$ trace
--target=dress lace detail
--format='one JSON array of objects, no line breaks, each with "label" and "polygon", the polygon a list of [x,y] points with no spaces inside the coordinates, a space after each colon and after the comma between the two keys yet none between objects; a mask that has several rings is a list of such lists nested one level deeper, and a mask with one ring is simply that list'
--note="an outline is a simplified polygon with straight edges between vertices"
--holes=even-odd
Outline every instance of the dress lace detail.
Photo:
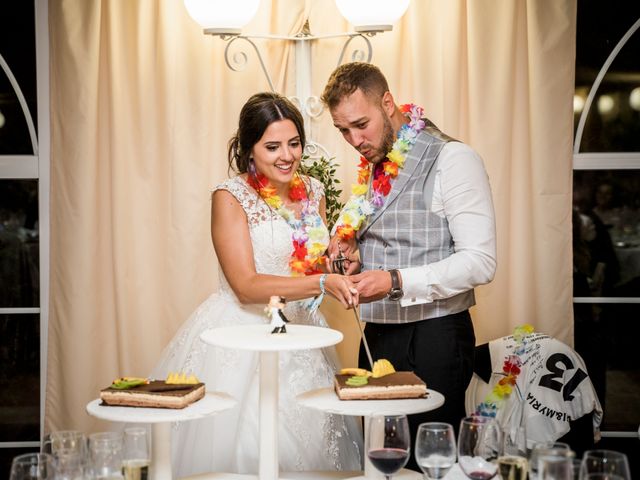
[{"label": "dress lace detail", "polygon": [[[178,478],[205,472],[258,473],[258,353],[213,347],[202,342],[199,337],[204,330],[229,325],[269,323],[263,310],[264,305],[241,305],[221,271],[219,289],[199,306],[168,345],[153,373],[153,378],[164,378],[169,371],[193,373],[205,383],[208,390],[227,392],[239,401],[236,408],[205,419],[180,423],[174,426],[173,445],[174,476]],[[281,471],[328,470],[360,470],[362,434],[354,418],[328,414],[299,406],[294,398],[300,393],[319,388],[332,386],[334,373],[337,366],[335,348],[280,352],[279,359],[279,464]],[[290,275],[288,264],[292,253],[291,228],[284,219],[269,207],[240,176],[221,183],[213,191],[226,190],[236,198],[247,216],[256,270],[261,273],[286,276]],[[290,322],[326,327],[327,323],[321,314],[310,316],[303,300],[287,303],[285,313]],[[323,191],[321,182],[308,178],[310,207],[318,213]],[[328,245],[329,235],[327,230],[326,239]]]}]

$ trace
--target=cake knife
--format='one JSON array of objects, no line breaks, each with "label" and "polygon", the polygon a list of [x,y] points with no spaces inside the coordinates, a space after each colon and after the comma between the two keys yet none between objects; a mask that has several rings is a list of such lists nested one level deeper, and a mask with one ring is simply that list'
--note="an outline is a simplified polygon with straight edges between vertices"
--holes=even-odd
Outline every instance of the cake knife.
[{"label": "cake knife", "polygon": [[[352,308],[361,336],[368,360],[370,365],[371,371],[373,371],[373,362],[368,343],[360,320],[359,315],[355,306],[352,307]],[[344,255],[341,248],[339,248],[339,255],[332,261],[333,271],[338,271],[340,274],[345,275],[345,266],[344,264],[347,259]]]}]

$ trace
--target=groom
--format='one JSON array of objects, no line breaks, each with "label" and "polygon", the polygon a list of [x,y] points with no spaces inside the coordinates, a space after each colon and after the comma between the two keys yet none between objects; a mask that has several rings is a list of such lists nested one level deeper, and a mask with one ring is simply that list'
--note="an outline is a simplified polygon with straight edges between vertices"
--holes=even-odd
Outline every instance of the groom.
[{"label": "groom", "polygon": [[[457,431],[461,419],[465,416],[464,395],[472,374],[475,335],[468,309],[475,304],[473,288],[493,280],[496,264],[495,220],[489,181],[481,159],[471,148],[439,131],[433,123],[423,117],[421,108],[415,105],[397,106],[382,72],[375,65],[356,62],[340,66],[331,74],[321,99],[329,109],[335,126],[343,136],[363,157],[358,174],[359,183],[337,222],[329,253],[334,259],[342,249],[353,260],[357,246],[361,265],[353,261],[347,273],[362,272],[351,277],[360,295],[361,319],[366,322],[365,332],[374,359],[387,358],[399,370],[412,370],[431,388],[445,395],[445,404],[435,411],[408,417],[413,439],[419,424],[426,421],[442,421],[452,424]],[[361,346],[359,364],[368,365]],[[408,467],[418,470],[412,455]]]}]

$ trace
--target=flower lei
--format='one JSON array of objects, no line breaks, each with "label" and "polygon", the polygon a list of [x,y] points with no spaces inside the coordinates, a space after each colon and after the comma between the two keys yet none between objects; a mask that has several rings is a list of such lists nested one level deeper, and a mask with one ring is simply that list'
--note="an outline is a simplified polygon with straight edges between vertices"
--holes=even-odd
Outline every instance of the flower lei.
[{"label": "flower lei", "polygon": [[290,182],[288,196],[290,200],[303,202],[301,218],[297,219],[293,211],[285,207],[283,202],[276,190],[268,181],[265,175],[256,172],[256,175],[249,175],[247,181],[250,186],[256,190],[269,206],[273,208],[293,229],[292,237],[293,251],[289,264],[293,276],[318,274],[322,272],[317,268],[323,263],[323,256],[327,246],[323,241],[325,234],[321,217],[310,211],[310,203],[305,186],[300,176],[296,174]]},{"label": "flower lei", "polygon": [[511,394],[514,386],[517,389],[516,380],[521,371],[522,362],[521,355],[526,352],[526,346],[528,342],[528,337],[534,330],[533,325],[525,324],[515,328],[513,335],[515,342],[513,354],[507,355],[504,362],[501,374],[503,376],[493,388],[491,392],[487,395],[484,401],[477,406],[475,414],[490,417],[496,417],[497,411]]},{"label": "flower lei", "polygon": [[[365,219],[376,211],[384,204],[385,198],[391,190],[391,181],[397,177],[399,170],[403,168],[406,156],[415,144],[418,135],[425,127],[425,123],[422,118],[424,109],[414,104],[400,105],[400,111],[410,119],[409,123],[403,125],[399,131],[391,151],[386,155],[387,160],[378,165],[372,166],[364,157],[360,158],[357,183],[351,186],[352,194],[339,216],[334,227],[334,232],[340,239],[345,240],[353,238],[356,231],[360,229]],[[370,188],[368,183],[373,169],[370,198],[366,198]]]}]

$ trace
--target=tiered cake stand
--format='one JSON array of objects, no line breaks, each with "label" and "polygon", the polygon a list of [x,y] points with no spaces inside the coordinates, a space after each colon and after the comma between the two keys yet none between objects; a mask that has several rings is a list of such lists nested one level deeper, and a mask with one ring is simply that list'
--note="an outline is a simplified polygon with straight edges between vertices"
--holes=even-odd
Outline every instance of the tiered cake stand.
[{"label": "tiered cake stand", "polygon": [[234,407],[237,402],[227,394],[215,392],[208,392],[202,399],[183,409],[169,409],[103,406],[100,399],[92,400],[86,408],[90,415],[108,421],[128,423],[147,423],[152,424],[152,447],[150,469],[150,479],[155,480],[172,480],[171,453],[171,423],[199,419],[215,414]]}]

